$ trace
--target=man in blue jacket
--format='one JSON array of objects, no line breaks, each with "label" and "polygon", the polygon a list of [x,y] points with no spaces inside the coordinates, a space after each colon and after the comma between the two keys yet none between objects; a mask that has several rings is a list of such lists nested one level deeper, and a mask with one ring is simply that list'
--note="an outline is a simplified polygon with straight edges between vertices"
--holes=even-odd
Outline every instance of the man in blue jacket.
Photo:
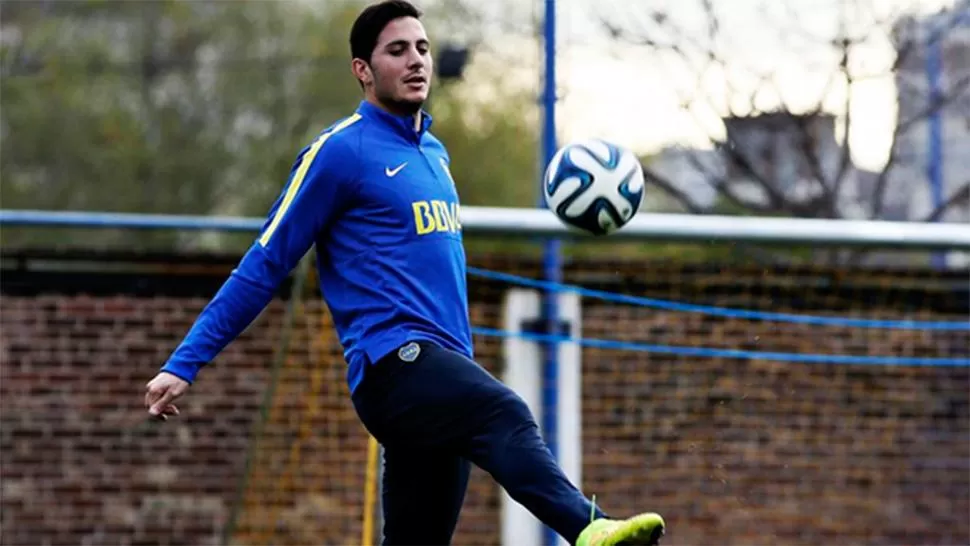
[{"label": "man in blue jacket", "polygon": [[609,520],[568,480],[541,439],[534,418],[520,397],[474,362],[467,302],[465,258],[459,215],[459,199],[448,168],[450,159],[444,145],[428,131],[432,119],[421,108],[428,95],[432,72],[430,46],[417,9],[403,0],[390,0],[365,8],[351,29],[352,69],[365,94],[356,112],[320,133],[298,156],[282,194],[274,204],[257,239],[156,376],[148,383],[145,402],[150,414],[162,420],[179,412],[173,402],[184,393],[202,368],[255,319],[299,260],[315,245],[321,288],[344,350],[352,401],[363,424],[384,447],[384,544],[433,545],[450,543],[464,498],[471,462],[488,471],[513,498],[571,543],[586,546],[621,544],[656,544],[665,529],[661,516],[647,512],[626,520]]}]

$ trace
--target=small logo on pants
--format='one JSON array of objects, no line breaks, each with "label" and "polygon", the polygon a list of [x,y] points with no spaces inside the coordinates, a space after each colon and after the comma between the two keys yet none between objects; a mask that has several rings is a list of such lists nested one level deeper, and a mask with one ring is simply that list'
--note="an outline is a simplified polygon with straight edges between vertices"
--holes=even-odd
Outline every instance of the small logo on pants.
[{"label": "small logo on pants", "polygon": [[398,356],[402,361],[409,362],[413,362],[419,355],[421,350],[419,344],[412,342],[400,348],[398,352]]}]

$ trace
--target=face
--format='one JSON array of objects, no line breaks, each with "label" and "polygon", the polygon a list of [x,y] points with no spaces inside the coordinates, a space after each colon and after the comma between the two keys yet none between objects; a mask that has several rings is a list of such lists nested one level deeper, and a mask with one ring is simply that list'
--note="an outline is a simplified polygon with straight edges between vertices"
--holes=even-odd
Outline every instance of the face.
[{"label": "face", "polygon": [[418,111],[428,96],[433,68],[429,42],[422,23],[414,17],[403,17],[390,22],[383,30],[379,36],[369,64],[360,59],[354,59],[353,64],[354,74],[364,83],[365,93],[368,98],[397,113],[414,113]]}]

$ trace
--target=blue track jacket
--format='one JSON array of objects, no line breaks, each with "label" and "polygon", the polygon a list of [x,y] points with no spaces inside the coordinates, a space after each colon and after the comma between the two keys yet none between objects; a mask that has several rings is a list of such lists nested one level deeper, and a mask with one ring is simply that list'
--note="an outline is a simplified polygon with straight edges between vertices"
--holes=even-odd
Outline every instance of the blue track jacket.
[{"label": "blue track jacket", "polygon": [[280,284],[315,243],[322,294],[329,308],[348,364],[347,379],[352,393],[362,379],[364,368],[409,341],[430,341],[473,357],[467,302],[466,264],[459,213],[459,199],[448,167],[449,157],[442,143],[428,131],[432,119],[423,111],[419,118],[393,115],[364,100],[353,115],[329,127],[298,155],[284,190],[272,207],[259,236],[161,369],[193,383],[200,369],[210,362],[258,316],[275,294]]}]

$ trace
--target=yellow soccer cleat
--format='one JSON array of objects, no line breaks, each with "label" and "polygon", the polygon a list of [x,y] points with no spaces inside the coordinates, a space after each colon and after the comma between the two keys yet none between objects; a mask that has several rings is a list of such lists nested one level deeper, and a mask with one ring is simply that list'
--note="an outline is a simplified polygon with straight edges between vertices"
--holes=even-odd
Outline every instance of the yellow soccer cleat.
[{"label": "yellow soccer cleat", "polygon": [[598,519],[592,522],[581,532],[575,546],[653,546],[659,544],[659,540],[665,534],[665,524],[663,519],[658,513],[645,513],[623,520]]}]

